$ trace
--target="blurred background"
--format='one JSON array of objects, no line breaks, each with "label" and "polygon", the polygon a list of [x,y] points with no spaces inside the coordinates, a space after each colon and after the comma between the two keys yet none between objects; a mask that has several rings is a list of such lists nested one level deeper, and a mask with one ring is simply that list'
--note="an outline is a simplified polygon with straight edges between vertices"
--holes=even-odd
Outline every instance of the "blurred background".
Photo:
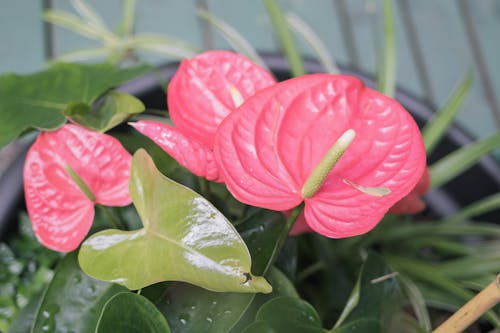
[{"label": "blurred background", "polygon": [[[422,0],[418,1],[402,0],[393,0],[393,8],[395,17],[397,78],[398,86],[418,98],[429,102],[437,108],[443,105],[451,92],[464,77],[469,68],[473,71],[474,82],[463,107],[459,112],[458,122],[475,137],[483,137],[493,133],[500,127],[500,0]],[[233,27],[260,52],[278,52],[279,46],[274,35],[269,17],[261,1],[247,0],[136,0],[134,33],[160,33],[179,39],[202,50],[207,48],[228,49],[229,45],[220,33],[198,15],[195,9],[202,8]],[[383,45],[383,31],[381,15],[381,0],[281,0],[280,4],[286,12],[292,12],[310,26],[326,46],[337,64],[374,76],[376,72],[377,55],[381,53]],[[99,43],[62,27],[53,25],[41,19],[43,11],[50,8],[78,15],[69,0],[17,0],[2,2],[0,13],[0,74],[11,72],[26,74],[42,69],[49,60],[79,49],[100,47]],[[124,0],[86,0],[87,4],[100,14],[105,25],[113,31],[121,22]],[[144,59],[157,65],[176,59],[165,55],[147,53]],[[314,54],[305,42],[298,37],[297,41],[303,54],[309,56]]]}]

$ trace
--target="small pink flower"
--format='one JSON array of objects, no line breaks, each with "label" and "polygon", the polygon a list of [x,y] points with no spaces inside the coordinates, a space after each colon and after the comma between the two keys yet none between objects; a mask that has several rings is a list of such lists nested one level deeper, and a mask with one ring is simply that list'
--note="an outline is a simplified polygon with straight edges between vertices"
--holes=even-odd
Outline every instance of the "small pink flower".
[{"label": "small pink flower", "polygon": [[[414,188],[425,169],[425,152],[419,130],[412,118],[397,102],[363,85],[361,81],[353,77],[339,75],[315,74],[288,80],[261,91],[248,99],[239,109],[228,116],[218,128],[215,146],[215,156],[228,188],[237,199],[247,204],[274,210],[286,211],[305,201],[304,216],[310,228],[323,235],[337,238],[358,235],[371,230],[391,207]],[[314,191],[305,191],[310,176],[319,164],[323,165],[326,153],[340,141],[346,150]]]},{"label": "small pink flower", "polygon": [[150,138],[182,165],[195,174],[211,180],[222,181],[213,157],[213,145],[216,130],[222,120],[234,110],[245,100],[256,92],[276,83],[271,74],[245,57],[229,51],[208,51],[189,59],[183,61],[170,83],[168,89],[168,106],[170,116],[175,127],[163,123],[150,121],[141,121],[131,124],[137,130]]},{"label": "small pink flower", "polygon": [[[53,250],[67,252],[76,249],[89,231],[94,217],[94,203],[110,206],[124,206],[131,203],[128,187],[131,159],[130,155],[117,140],[108,135],[90,131],[76,125],[67,124],[55,131],[41,133],[28,152],[24,167],[24,186],[27,208],[35,234],[41,243]],[[75,178],[79,178],[84,183],[79,185]],[[81,189],[85,187],[86,193]]]}]

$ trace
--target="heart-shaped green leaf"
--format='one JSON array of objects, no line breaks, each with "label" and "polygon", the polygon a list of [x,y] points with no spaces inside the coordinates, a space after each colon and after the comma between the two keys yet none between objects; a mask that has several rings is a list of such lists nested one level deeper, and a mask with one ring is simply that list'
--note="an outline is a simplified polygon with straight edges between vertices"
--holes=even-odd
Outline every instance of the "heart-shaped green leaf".
[{"label": "heart-shaped green leaf", "polygon": [[282,234],[285,227],[285,218],[282,213],[274,211],[259,209],[244,220],[237,228],[240,234],[245,241],[251,253],[253,260],[252,271],[258,274],[264,274],[272,263],[270,261],[275,251],[279,251],[278,247],[278,243],[279,238]]},{"label": "heart-shaped green leaf", "polygon": [[312,306],[301,298],[281,296],[273,299],[265,303],[259,310],[256,317],[256,321],[251,325],[245,329],[244,333],[280,332],[295,333],[324,333],[319,316]]},{"label": "heart-shaped green leaf", "polygon": [[79,259],[81,267],[87,274],[102,280],[120,283],[133,290],[142,288],[157,282],[172,280],[188,282],[212,291],[243,292],[271,292],[271,287],[263,277],[258,277],[250,275],[251,259],[247,247],[232,225],[210,202],[191,190],[171,180],[160,173],[147,153],[141,149],[136,152],[133,158],[130,185],[130,194],[145,228],[133,231],[107,230],[95,234],[85,241],[80,250]]},{"label": "heart-shaped green leaf", "polygon": [[[178,282],[167,285],[161,292],[161,297],[156,300],[155,304],[159,310],[163,313],[173,331],[179,333],[199,332],[210,333],[215,333],[226,332],[236,324],[251,302],[255,295],[246,293],[220,293],[209,291],[189,284]],[[145,292],[151,286],[142,290]]]},{"label": "heart-shaped green leaf", "polygon": [[124,292],[117,294],[108,300],[103,309],[96,328],[95,333],[120,333],[124,332],[131,333],[171,333],[170,329],[164,317],[152,303],[146,298],[137,294],[128,292]]},{"label": "heart-shaped green leaf", "polygon": [[37,313],[34,320],[31,332],[49,332],[53,333],[64,332],[94,333],[99,315],[107,300],[115,294],[127,290],[120,286],[96,280],[87,276],[79,269],[75,251],[67,255],[61,260],[56,269],[54,276],[40,302]]},{"label": "heart-shaped green leaf", "polygon": [[131,115],[143,112],[145,110],[145,106],[140,100],[133,96],[115,91],[111,91],[103,97],[102,101],[99,101],[96,106],[81,102],[70,103],[64,111],[64,115],[73,122],[87,128],[101,132],[105,132],[110,129],[118,125],[130,117]]},{"label": "heart-shaped green leaf", "polygon": [[7,74],[0,76],[0,148],[15,138],[25,130],[31,128],[36,128],[44,130],[52,130],[61,126],[66,120],[63,113],[69,103],[74,102],[92,103],[98,97],[110,88],[117,86],[141,73],[145,72],[149,68],[145,66],[127,69],[121,69],[106,63],[100,64],[73,64],[59,63],[43,71],[29,75],[23,75]]},{"label": "heart-shaped green leaf", "polygon": [[400,304],[401,298],[401,290],[399,285],[395,278],[394,273],[386,264],[382,257],[371,251],[363,264],[358,282],[353,290],[344,310],[335,326],[331,331],[332,333],[345,332],[385,332],[396,307]]},{"label": "heart-shaped green leaf", "polygon": [[233,333],[239,333],[255,321],[257,313],[262,306],[264,304],[272,299],[283,296],[293,297],[298,298],[299,296],[292,282],[278,269],[273,266],[271,266],[266,276],[267,279],[273,287],[272,293],[268,294],[257,294],[250,305],[246,310],[235,326],[228,332]]}]

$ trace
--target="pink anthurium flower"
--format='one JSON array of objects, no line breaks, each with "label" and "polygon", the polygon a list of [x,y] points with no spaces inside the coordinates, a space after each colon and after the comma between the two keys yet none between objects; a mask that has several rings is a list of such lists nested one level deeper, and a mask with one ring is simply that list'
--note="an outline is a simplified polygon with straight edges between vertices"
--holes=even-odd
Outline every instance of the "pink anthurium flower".
[{"label": "pink anthurium flower", "polygon": [[341,75],[315,74],[288,80],[261,91],[250,98],[235,112],[229,115],[218,128],[215,146],[215,156],[228,188],[236,198],[245,203],[273,210],[287,211],[305,201],[304,216],[310,228],[323,235],[336,238],[358,235],[371,230],[391,207],[415,187],[425,168],[425,151],[418,127],[408,113],[395,101],[365,86],[357,78]]},{"label": "pink anthurium flower", "polygon": [[[426,206],[425,202],[422,200],[422,196],[426,194],[429,188],[430,182],[430,175],[427,167],[422,176],[413,190],[390,208],[388,212],[394,214],[415,214],[424,210]],[[297,235],[310,232],[312,231],[305,219],[304,214],[300,214],[297,219],[290,233],[292,235]],[[289,216],[292,211],[287,211],[284,215]]]},{"label": "pink anthurium flower", "polygon": [[76,125],[67,124],[55,131],[41,133],[28,152],[24,167],[24,188],[27,208],[34,231],[40,242],[50,249],[63,252],[72,251],[78,247],[90,229],[94,216],[94,203],[110,206],[124,206],[131,203],[128,187],[131,161],[131,156],[116,139],[108,135],[90,131]]},{"label": "pink anthurium flower", "polygon": [[213,146],[216,129],[224,118],[234,110],[245,100],[256,92],[275,83],[274,79],[270,73],[245,57],[235,53],[227,51],[208,51],[182,62],[178,70],[172,79],[168,88],[168,104],[170,117],[175,126],[153,121],[141,121],[131,124],[137,130],[150,138],[181,164],[195,174],[204,177],[209,180],[222,181],[213,157]]},{"label": "pink anthurium flower", "polygon": [[424,210],[426,206],[425,202],[423,201],[421,197],[426,194],[429,188],[430,184],[430,176],[428,168],[426,168],[422,176],[412,191],[408,195],[403,198],[390,208],[389,213],[400,214],[415,214],[420,212]]}]

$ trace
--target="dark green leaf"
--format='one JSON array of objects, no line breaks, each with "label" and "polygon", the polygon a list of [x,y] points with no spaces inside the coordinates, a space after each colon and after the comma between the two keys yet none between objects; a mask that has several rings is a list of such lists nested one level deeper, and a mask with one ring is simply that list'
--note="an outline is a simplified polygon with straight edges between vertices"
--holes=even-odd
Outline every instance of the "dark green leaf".
[{"label": "dark green leaf", "polygon": [[161,313],[157,309],[148,299],[135,293],[123,292],[115,295],[105,304],[103,309],[95,333],[121,333],[125,332],[130,333],[170,333],[170,329]]},{"label": "dark green leaf", "polygon": [[261,306],[268,301],[274,298],[282,296],[294,297],[298,298],[299,296],[292,283],[280,270],[272,266],[266,276],[268,280],[273,287],[273,292],[270,294],[257,294],[237,324],[232,328],[231,333],[240,333],[245,328],[255,321],[256,315]]},{"label": "dark green leaf", "polygon": [[73,122],[87,128],[101,132],[105,132],[128,119],[131,115],[143,112],[145,108],[144,104],[136,97],[115,91],[112,91],[107,94],[97,103],[91,106],[89,104],[81,102],[70,103],[64,111],[64,115]]},{"label": "dark green leaf", "polygon": [[76,253],[72,252],[62,259],[56,269],[53,279],[49,285],[43,296],[32,327],[32,332],[51,332],[49,333],[65,332],[94,333],[97,322],[102,309],[109,298],[117,293],[124,291],[124,288],[114,284],[98,281],[89,277],[79,269],[76,257]]},{"label": "dark green leaf", "polygon": [[[401,289],[391,269],[387,266],[382,258],[371,251],[362,266],[358,284],[354,289],[347,303],[349,305],[331,332],[368,332],[372,333],[385,332],[394,310],[397,310],[401,296]],[[346,330],[349,326],[352,330]],[[362,330],[357,327],[364,327]]]},{"label": "dark green leaf", "polygon": [[265,210],[258,210],[236,227],[247,246],[252,257],[252,272],[257,275],[264,274],[270,266],[270,260],[277,249],[278,240],[282,233],[285,226],[285,216],[280,212]]},{"label": "dark green leaf", "polygon": [[251,302],[255,295],[254,294],[228,293],[221,293],[213,292],[185,283],[176,282],[168,284],[162,293],[162,297],[155,301],[156,305],[166,318],[173,332],[193,332],[216,333],[226,332],[236,324]]},{"label": "dark green leaf", "polygon": [[14,318],[9,328],[8,333],[30,333],[32,326],[40,304],[44,292],[40,292],[31,299],[28,304],[21,310],[17,314]]},{"label": "dark green leaf", "polygon": [[230,222],[205,199],[196,193],[162,175],[155,166],[150,156],[142,149],[135,153],[132,162],[130,189],[132,200],[142,220],[144,228],[132,231],[126,231],[109,229],[93,235],[83,243],[79,255],[80,266],[88,275],[107,281],[118,282],[133,290],[164,281],[185,281],[215,291],[246,292],[271,292],[271,287],[263,277],[252,276],[250,272],[251,257],[245,244]]},{"label": "dark green leaf", "polygon": [[90,104],[106,91],[146,71],[148,67],[143,66],[129,69],[120,69],[109,64],[74,64],[58,63],[48,69],[31,75],[23,75],[7,74],[0,76],[0,147],[5,145],[26,130],[32,128],[37,128],[43,130],[52,130],[61,126],[67,120],[62,113],[70,102],[81,102]]},{"label": "dark green leaf", "polygon": [[358,318],[358,319],[351,321],[332,331],[332,332],[337,333],[365,333],[383,332],[380,320],[372,318]]},{"label": "dark green leaf", "polygon": [[264,304],[259,310],[256,317],[256,322],[252,324],[244,330],[244,333],[277,332],[298,333],[324,333],[319,316],[311,305],[300,298],[283,296],[272,299]]}]

